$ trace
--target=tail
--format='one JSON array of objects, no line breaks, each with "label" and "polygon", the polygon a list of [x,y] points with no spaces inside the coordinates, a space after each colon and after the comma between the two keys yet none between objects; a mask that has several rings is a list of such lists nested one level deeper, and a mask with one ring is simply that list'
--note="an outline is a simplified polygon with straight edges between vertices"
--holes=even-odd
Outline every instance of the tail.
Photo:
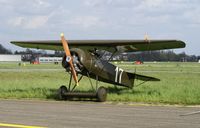
[{"label": "tail", "polygon": [[135,78],[136,79],[144,81],[160,81],[160,79],[153,77],[149,76],[141,75],[134,73],[127,72],[127,76],[128,75],[130,82],[131,80],[132,86],[130,86],[131,89],[134,85]]}]

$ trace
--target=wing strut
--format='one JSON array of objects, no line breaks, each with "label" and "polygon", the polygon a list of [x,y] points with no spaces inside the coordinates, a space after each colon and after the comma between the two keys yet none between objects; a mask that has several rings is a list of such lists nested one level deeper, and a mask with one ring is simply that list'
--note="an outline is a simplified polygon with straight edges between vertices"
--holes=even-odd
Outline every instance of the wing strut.
[{"label": "wing strut", "polygon": [[66,56],[66,60],[69,64],[71,69],[71,72],[74,80],[76,84],[77,87],[79,85],[78,82],[77,74],[74,67],[73,63],[73,59],[70,52],[68,44],[69,43],[65,40],[64,35],[65,34],[61,33],[61,40]]}]

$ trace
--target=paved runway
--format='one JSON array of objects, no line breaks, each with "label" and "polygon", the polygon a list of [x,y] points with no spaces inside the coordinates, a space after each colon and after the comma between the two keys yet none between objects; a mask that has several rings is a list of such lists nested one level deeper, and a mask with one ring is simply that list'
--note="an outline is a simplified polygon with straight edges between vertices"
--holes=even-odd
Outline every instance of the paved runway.
[{"label": "paved runway", "polygon": [[9,100],[0,100],[0,127],[4,125],[1,124],[11,124],[37,126],[43,127],[58,128],[113,128],[176,128],[200,128],[200,114],[197,114],[185,116],[179,116],[185,114],[192,112],[199,111],[200,108],[196,107],[167,107],[151,106],[131,105],[121,104],[123,105],[115,104],[101,103],[91,102],[87,102],[51,101],[43,101]]}]

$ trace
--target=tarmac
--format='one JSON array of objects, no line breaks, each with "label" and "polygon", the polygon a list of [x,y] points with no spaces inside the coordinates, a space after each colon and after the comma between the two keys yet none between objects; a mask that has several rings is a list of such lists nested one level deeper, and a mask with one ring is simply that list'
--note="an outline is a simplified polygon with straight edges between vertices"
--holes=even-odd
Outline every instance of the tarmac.
[{"label": "tarmac", "polygon": [[199,113],[200,107],[169,106],[163,106],[135,104],[127,104],[111,103],[107,102],[103,103],[83,101],[51,101],[29,100],[6,100],[0,99],[0,127],[29,128],[39,128],[43,127],[58,128],[200,128],[200,115]]}]

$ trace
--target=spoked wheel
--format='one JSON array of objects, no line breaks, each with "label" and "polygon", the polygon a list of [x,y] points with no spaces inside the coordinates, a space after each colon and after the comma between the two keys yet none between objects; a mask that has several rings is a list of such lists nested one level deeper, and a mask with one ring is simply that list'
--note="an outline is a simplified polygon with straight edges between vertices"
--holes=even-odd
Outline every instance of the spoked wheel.
[{"label": "spoked wheel", "polygon": [[106,101],[107,96],[107,92],[106,88],[101,86],[101,87],[98,88],[97,93],[97,99],[99,102],[103,102]]},{"label": "spoked wheel", "polygon": [[66,86],[63,85],[59,88],[58,92],[58,96],[59,100],[65,100],[66,98],[65,94],[69,91],[68,90]]}]

